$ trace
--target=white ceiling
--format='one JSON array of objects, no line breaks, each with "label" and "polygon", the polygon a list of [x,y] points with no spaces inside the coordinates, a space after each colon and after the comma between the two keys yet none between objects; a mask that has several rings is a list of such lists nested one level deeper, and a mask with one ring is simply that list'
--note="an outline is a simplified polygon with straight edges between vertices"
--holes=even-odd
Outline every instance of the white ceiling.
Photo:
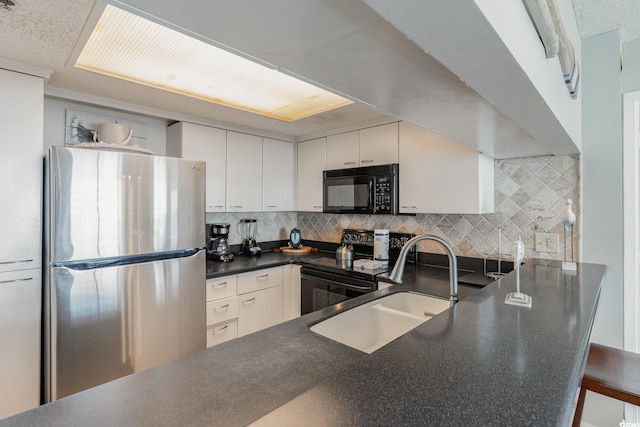
[{"label": "white ceiling", "polygon": [[572,0],[574,12],[581,37],[585,38],[615,30],[620,30],[620,37],[622,43],[640,39],[640,1],[636,0]]},{"label": "white ceiling", "polygon": [[[82,99],[109,99],[129,105],[139,105],[143,112],[169,119],[232,124],[273,134],[298,138],[333,132],[380,122],[394,118],[361,104],[357,103],[292,123],[284,122],[132,83],[76,69],[67,63],[89,17],[94,6],[94,0],[13,0],[16,4],[11,11],[0,9],[0,26],[3,30],[0,40],[0,57],[53,70],[53,74],[47,87],[48,96]],[[572,0],[582,38],[619,28],[624,42],[640,38],[640,3],[636,0]],[[378,21],[380,17],[368,16],[367,21]],[[89,22],[86,26],[92,28],[93,24]]]}]

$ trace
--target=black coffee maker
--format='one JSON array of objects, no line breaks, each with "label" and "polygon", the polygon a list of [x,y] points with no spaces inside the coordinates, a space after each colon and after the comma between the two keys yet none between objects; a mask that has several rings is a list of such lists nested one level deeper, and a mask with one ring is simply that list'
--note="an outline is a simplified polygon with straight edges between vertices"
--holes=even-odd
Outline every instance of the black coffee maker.
[{"label": "black coffee maker", "polygon": [[230,224],[226,223],[217,223],[213,224],[206,224],[209,231],[207,250],[207,259],[218,262],[229,262],[233,260],[234,256],[230,248],[228,241],[228,237],[230,228]]}]

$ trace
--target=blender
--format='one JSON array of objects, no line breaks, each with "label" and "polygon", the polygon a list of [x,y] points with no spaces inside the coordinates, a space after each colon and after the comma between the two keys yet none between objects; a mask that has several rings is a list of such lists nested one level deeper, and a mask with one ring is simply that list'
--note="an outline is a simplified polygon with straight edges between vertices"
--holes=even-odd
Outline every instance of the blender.
[{"label": "blender", "polygon": [[210,228],[209,241],[207,247],[207,258],[214,261],[221,262],[229,262],[233,260],[234,256],[228,244],[228,237],[230,229],[230,224],[226,223],[218,223],[214,224],[207,224]]},{"label": "blender", "polygon": [[261,249],[258,245],[255,239],[257,234],[257,219],[241,219],[238,225],[238,232],[242,239],[242,251],[244,255],[249,256],[261,256]]}]

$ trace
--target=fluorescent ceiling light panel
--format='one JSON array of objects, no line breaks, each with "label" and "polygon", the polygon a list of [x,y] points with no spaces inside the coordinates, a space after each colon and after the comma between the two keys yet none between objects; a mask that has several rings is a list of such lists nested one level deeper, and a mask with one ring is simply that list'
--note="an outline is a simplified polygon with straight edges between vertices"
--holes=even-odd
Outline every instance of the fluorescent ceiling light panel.
[{"label": "fluorescent ceiling light panel", "polygon": [[302,81],[235,55],[211,45],[112,6],[108,4],[75,64],[76,67],[178,93],[286,121],[293,121],[352,103],[351,101]]}]

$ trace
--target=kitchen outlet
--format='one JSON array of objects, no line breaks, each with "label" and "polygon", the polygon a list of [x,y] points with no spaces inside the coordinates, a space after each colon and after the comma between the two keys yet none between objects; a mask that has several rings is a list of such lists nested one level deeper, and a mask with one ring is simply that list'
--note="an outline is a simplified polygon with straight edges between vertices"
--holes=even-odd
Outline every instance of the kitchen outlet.
[{"label": "kitchen outlet", "polygon": [[559,234],[555,233],[539,233],[534,233],[535,239],[535,246],[534,250],[537,252],[555,253],[559,253]]}]

